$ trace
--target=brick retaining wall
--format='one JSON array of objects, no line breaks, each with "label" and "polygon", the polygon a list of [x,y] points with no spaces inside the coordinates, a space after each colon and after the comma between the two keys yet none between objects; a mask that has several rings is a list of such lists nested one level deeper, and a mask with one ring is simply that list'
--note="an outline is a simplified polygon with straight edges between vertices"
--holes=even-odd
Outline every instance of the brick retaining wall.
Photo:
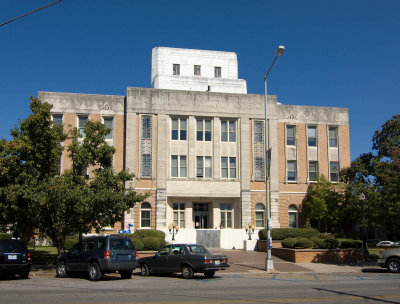
[{"label": "brick retaining wall", "polygon": [[[323,263],[359,263],[363,262],[363,249],[300,249],[278,248],[273,242],[272,254],[284,260],[296,263],[308,262]],[[258,241],[257,250],[265,252],[267,251],[266,241]]]}]

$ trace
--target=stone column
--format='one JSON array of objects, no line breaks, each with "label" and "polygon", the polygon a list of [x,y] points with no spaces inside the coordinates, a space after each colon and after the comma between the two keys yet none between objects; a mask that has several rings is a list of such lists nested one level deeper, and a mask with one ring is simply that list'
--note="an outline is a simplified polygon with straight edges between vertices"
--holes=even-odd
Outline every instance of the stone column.
[{"label": "stone column", "polygon": [[251,169],[250,170],[251,162],[251,155],[250,126],[250,120],[246,118],[240,118],[240,135],[238,138],[238,151],[241,151],[237,155],[237,162],[240,166],[238,164],[238,177],[240,178],[241,186],[241,209],[241,228],[245,227],[251,220],[251,195],[250,191]]}]

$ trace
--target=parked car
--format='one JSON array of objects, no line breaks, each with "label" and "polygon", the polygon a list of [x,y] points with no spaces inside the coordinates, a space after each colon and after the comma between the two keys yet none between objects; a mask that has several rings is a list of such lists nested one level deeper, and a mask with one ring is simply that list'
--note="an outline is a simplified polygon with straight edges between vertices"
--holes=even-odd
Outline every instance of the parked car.
[{"label": "parked car", "polygon": [[203,245],[197,244],[171,244],[163,247],[153,256],[146,257],[139,259],[139,264],[142,276],[147,276],[151,273],[174,273],[181,272],[184,279],[191,279],[195,273],[203,273],[208,278],[214,277],[215,271],[224,270],[229,267],[227,255],[218,255],[214,254],[207,248]]},{"label": "parked car", "polygon": [[28,279],[31,267],[31,256],[28,250],[26,245],[23,241],[11,239],[0,239],[0,275],[13,275],[17,274],[23,279]]},{"label": "parked car", "polygon": [[74,245],[73,248],[62,254],[58,257],[58,261],[56,269],[57,277],[65,278],[72,273],[88,273],[89,279],[93,281],[99,281],[105,273],[113,273],[118,272],[124,280],[131,278],[133,270],[137,267],[138,263],[137,258],[137,251],[131,239],[125,236],[98,236],[88,238]]},{"label": "parked car", "polygon": [[389,272],[400,272],[400,248],[395,248],[397,249],[389,249],[382,252],[381,251],[380,257],[378,260],[378,265],[383,268],[387,268]]},{"label": "parked car", "polygon": [[381,241],[377,244],[376,245],[376,246],[381,247],[389,247],[393,245],[393,242],[389,241]]},{"label": "parked car", "polygon": [[392,246],[393,247],[400,247],[400,241],[397,241],[393,243]]}]

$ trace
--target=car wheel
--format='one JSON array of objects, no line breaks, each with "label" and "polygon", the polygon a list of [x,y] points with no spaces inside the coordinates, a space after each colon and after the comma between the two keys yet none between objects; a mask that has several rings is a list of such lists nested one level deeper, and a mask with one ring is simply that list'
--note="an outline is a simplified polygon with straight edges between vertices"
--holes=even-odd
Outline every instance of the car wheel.
[{"label": "car wheel", "polygon": [[149,268],[147,264],[141,264],[141,275],[144,276],[149,276],[150,272]]},{"label": "car wheel", "polygon": [[184,279],[190,279],[192,278],[194,274],[193,270],[190,266],[186,265],[182,266],[182,275]]},{"label": "car wheel", "polygon": [[393,273],[397,273],[400,272],[400,259],[395,258],[391,258],[388,262],[387,267],[389,271]]},{"label": "car wheel", "polygon": [[132,276],[133,271],[122,271],[118,272],[120,273],[122,279],[130,279]]},{"label": "car wheel", "polygon": [[59,261],[56,267],[56,276],[59,278],[64,278],[68,277],[67,269],[64,261]]},{"label": "car wheel", "polygon": [[204,273],[205,277],[207,278],[211,278],[215,275],[215,271],[208,271]]},{"label": "car wheel", "polygon": [[21,272],[19,275],[21,279],[28,279],[29,277],[29,271],[24,271],[26,272]]},{"label": "car wheel", "polygon": [[102,277],[102,273],[100,269],[98,264],[95,262],[91,264],[89,268],[89,280],[94,281],[99,281]]}]

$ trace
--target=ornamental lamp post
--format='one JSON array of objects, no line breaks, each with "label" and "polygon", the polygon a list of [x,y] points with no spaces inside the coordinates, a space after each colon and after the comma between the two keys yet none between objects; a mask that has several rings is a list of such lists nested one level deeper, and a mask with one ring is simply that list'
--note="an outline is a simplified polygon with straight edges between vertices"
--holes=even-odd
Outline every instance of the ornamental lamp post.
[{"label": "ornamental lamp post", "polygon": [[362,233],[363,249],[365,255],[367,251],[366,244],[367,229],[365,221],[365,201],[366,197],[364,193],[361,193],[359,196],[359,201],[361,202],[362,210]]},{"label": "ornamental lamp post", "polygon": [[249,224],[245,226],[245,230],[249,237],[248,240],[252,240],[251,235],[254,234],[255,226],[250,224],[249,222]]},{"label": "ornamental lamp post", "polygon": [[172,241],[175,241],[175,236],[178,232],[179,230],[179,226],[174,223],[171,223],[168,227],[170,234],[172,234]]},{"label": "ornamental lamp post", "polygon": [[266,179],[266,206],[267,220],[266,224],[267,236],[267,257],[265,263],[265,270],[268,272],[273,272],[274,270],[273,261],[271,257],[272,242],[271,233],[271,227],[272,229],[271,221],[271,217],[270,194],[270,165],[271,153],[269,149],[269,145],[268,141],[269,137],[269,132],[268,123],[267,116],[268,118],[267,111],[268,100],[267,93],[267,79],[270,72],[276,60],[284,53],[285,47],[281,45],[277,49],[274,60],[273,61],[264,77],[265,97],[265,135],[265,147]]}]

